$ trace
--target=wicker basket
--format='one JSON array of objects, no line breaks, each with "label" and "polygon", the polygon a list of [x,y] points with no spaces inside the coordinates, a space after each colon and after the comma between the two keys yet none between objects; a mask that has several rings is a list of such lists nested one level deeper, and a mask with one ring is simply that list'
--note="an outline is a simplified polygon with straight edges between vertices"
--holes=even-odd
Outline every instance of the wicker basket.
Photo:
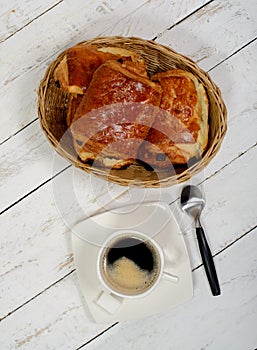
[{"label": "wicker basket", "polygon": [[83,42],[83,43],[95,45],[99,47],[108,46],[115,46],[125,48],[136,52],[144,58],[146,62],[148,73],[152,74],[174,68],[180,68],[191,72],[198,77],[205,87],[209,101],[209,140],[207,149],[200,160],[190,166],[181,166],[174,169],[160,170],[157,172],[146,168],[136,162],[125,169],[113,170],[94,167],[81,161],[73,149],[71,136],[67,130],[66,120],[67,94],[57,87],[53,77],[53,73],[59,62],[63,59],[64,53],[60,54],[57,58],[48,68],[39,88],[38,112],[42,128],[51,144],[57,151],[62,156],[75,166],[100,177],[120,185],[144,187],[160,187],[170,186],[187,180],[195,174],[201,171],[212,159],[218,151],[226,131],[226,108],[222,99],[220,91],[216,85],[212,82],[208,74],[199,68],[193,61],[169,48],[152,41],[147,41],[139,38],[111,37],[101,37]]}]

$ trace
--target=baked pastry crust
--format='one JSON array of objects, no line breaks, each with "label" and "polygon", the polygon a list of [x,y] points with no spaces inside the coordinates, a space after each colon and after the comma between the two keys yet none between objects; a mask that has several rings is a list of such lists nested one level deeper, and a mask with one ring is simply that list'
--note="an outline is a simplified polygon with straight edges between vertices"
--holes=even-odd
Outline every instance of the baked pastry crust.
[{"label": "baked pastry crust", "polygon": [[97,165],[112,168],[118,168],[132,163],[138,159],[154,167],[165,168],[174,164],[184,164],[194,157],[199,158],[208,145],[208,100],[204,87],[192,73],[179,69],[175,69],[156,74],[149,79],[147,74],[145,60],[135,52],[117,47],[99,47],[79,44],[67,50],[64,57],[57,67],[54,73],[54,78],[59,81],[61,88],[68,93],[67,124],[71,129],[76,152],[83,161],[93,161]]},{"label": "baked pastry crust", "polygon": [[159,84],[126,68],[120,62],[109,60],[96,70],[89,86],[82,98],[81,102],[74,115],[71,126],[75,149],[80,158],[84,161],[94,161],[95,164],[109,168],[119,168],[123,166],[131,164],[137,157],[139,147],[145,138],[155,118],[156,112],[155,106],[159,106],[161,99],[162,90]]},{"label": "baked pastry crust", "polygon": [[150,130],[146,140],[140,148],[138,158],[151,166],[156,166],[162,168],[170,166],[173,164],[184,164],[194,157],[199,158],[207,146],[208,140],[208,99],[204,87],[192,73],[179,69],[175,69],[153,75],[152,80],[160,82],[163,92],[160,107],[161,109]]},{"label": "baked pastry crust", "polygon": [[60,86],[64,91],[75,94],[84,94],[89,85],[95,71],[99,66],[108,60],[120,60],[125,63],[128,60],[128,66],[130,65],[129,61],[135,63],[138,68],[138,74],[141,70],[141,74],[146,74],[145,63],[143,59],[139,57],[136,53],[128,50],[111,47],[97,48],[91,45],[84,45],[80,44],[66,50],[64,57],[55,70],[54,75],[54,79],[59,82]]}]

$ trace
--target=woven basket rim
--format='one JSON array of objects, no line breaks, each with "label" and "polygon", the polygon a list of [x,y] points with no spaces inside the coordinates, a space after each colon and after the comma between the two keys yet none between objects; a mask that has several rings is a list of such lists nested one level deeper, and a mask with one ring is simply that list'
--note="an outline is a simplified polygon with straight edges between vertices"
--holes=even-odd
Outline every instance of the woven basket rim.
[{"label": "woven basket rim", "polygon": [[[218,152],[227,130],[227,112],[225,104],[222,98],[220,89],[212,80],[209,74],[202,69],[192,60],[186,56],[177,52],[168,46],[164,45],[153,40],[148,40],[132,36],[127,37],[121,36],[102,36],[92,39],[84,40],[76,44],[95,45],[100,46],[106,45],[110,46],[114,45],[118,46],[122,44],[135,45],[142,45],[148,48],[150,47],[155,50],[160,51],[165,55],[174,55],[183,61],[187,66],[196,70],[198,78],[203,84],[208,94],[211,92],[216,100],[216,107],[219,112],[219,128],[210,146],[204,153],[202,159],[197,163],[187,168],[179,174],[173,174],[169,177],[162,179],[153,180],[153,179],[131,184],[131,179],[122,179],[119,175],[111,174],[106,178],[106,172],[99,168],[93,168],[79,160],[75,161],[69,152],[59,147],[59,142],[55,137],[48,125],[45,118],[45,99],[47,90],[49,86],[49,82],[54,70],[63,57],[66,50],[62,51],[48,67],[43,78],[40,83],[38,91],[38,113],[41,127],[47,138],[51,144],[59,154],[75,166],[115,183],[126,186],[151,187],[165,187],[180,183],[185,181],[205,168]],[[207,80],[209,87],[206,87]]]}]

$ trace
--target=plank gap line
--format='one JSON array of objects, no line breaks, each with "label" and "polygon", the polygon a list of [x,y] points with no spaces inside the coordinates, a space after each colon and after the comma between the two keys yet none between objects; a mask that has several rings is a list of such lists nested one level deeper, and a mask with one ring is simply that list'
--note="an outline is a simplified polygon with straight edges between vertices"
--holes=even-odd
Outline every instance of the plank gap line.
[{"label": "plank gap line", "polygon": [[163,33],[170,30],[181,23],[188,19],[188,18],[196,13],[200,10],[204,8],[213,2],[215,0],[211,0],[209,1],[193,11],[187,15],[177,22],[176,22],[169,27],[164,30],[151,40],[155,40],[154,41],[160,37]]},{"label": "plank gap line", "polygon": [[28,26],[36,20],[46,13],[50,11],[64,1],[65,0],[59,0],[58,2],[50,7],[40,14],[38,15],[34,18],[25,24],[25,25],[18,29],[14,32],[5,38],[1,41],[0,42],[1,43],[5,42],[6,41],[16,34],[17,33],[22,30],[26,27]]},{"label": "plank gap line", "polygon": [[223,63],[238,53],[249,45],[250,45],[256,41],[257,37],[254,38],[244,45],[243,46],[236,50],[231,54],[224,59],[222,61],[215,65],[207,71],[209,72],[217,67],[221,64]]},{"label": "plank gap line", "polygon": [[[40,188],[55,178],[59,175],[64,172],[71,167],[73,166],[70,164],[50,178],[45,181],[36,187],[13,203],[1,211],[0,214],[1,215],[3,214],[21,201]],[[243,152],[239,155],[234,158],[229,162],[209,176],[205,178],[202,182],[200,182],[197,184],[198,186],[202,184],[217,174],[229,165],[255,147],[256,147],[257,143],[256,141],[256,143]],[[169,203],[169,205],[174,204],[180,198],[176,198],[175,200]]]},{"label": "plank gap line", "polygon": [[76,348],[76,350],[80,350],[81,349],[85,346],[92,342],[94,340],[102,335],[106,332],[108,331],[115,326],[119,324],[119,322],[117,322],[113,324],[109,327],[105,329],[101,332],[85,343],[80,346],[81,347]]},{"label": "plank gap line", "polygon": [[[63,169],[52,177],[48,179],[26,194],[13,203],[11,204],[0,212],[0,215],[7,211],[8,210],[38,189],[56,177],[67,169],[73,165],[68,165]],[[214,176],[237,159],[249,151],[250,149],[255,147],[257,143],[256,143],[250,147],[245,151],[243,152],[238,156],[234,158],[228,163],[226,164],[221,168],[216,171],[208,177],[198,184],[199,185],[201,184],[213,176]],[[229,56],[229,58],[230,58],[253,43],[257,38],[256,38],[241,47]],[[32,124],[39,118],[35,118],[35,119],[18,131],[12,136],[11,136],[0,144],[0,145],[9,140],[15,135],[17,134],[31,124]],[[207,71],[208,72],[217,67],[225,61],[228,59],[225,59],[220,62]],[[171,203],[169,204],[173,204],[177,199]]]},{"label": "plank gap line", "polygon": [[[204,183],[217,174],[232,163],[239,158],[255,147],[256,147],[257,143],[256,143],[250,147],[239,155],[231,160],[230,162],[226,164],[222,167],[216,171],[212,174],[207,177],[202,181],[196,184],[198,185],[195,186],[198,186]],[[168,204],[168,205],[172,205],[173,204],[179,200],[179,197],[177,197],[177,198]]]},{"label": "plank gap line", "polygon": [[[56,281],[51,284],[43,290],[13,310],[11,311],[0,319],[0,323],[2,321],[17,311],[25,305],[26,305],[32,301],[58,283],[65,279],[76,271],[76,269],[72,269],[71,271]],[[231,242],[225,247],[213,255],[211,256],[215,257],[224,251],[232,246],[233,246],[233,244],[237,242],[253,231],[257,228],[257,225],[254,226],[240,236]],[[78,348],[75,350],[79,350],[84,346],[88,344],[93,340],[100,336],[111,328],[117,325],[120,322],[116,322],[118,323],[115,323],[111,326],[103,331],[87,342],[82,345]],[[192,272],[204,266],[202,265],[204,264],[199,264],[199,265],[192,269]]]},{"label": "plank gap line", "polygon": [[[227,57],[219,62],[216,65],[205,71],[208,72],[208,73],[232,57],[240,52],[240,51],[244,49],[256,41],[257,37],[254,38],[242,46]],[[0,142],[0,146],[11,139],[13,137],[23,130],[28,126],[35,122],[38,118],[39,117],[37,117],[17,131],[13,134],[8,137],[2,141]],[[151,40],[155,41],[157,37],[155,37]],[[54,55],[50,57],[54,57],[56,55]],[[161,35],[164,31],[160,34]],[[210,1],[212,2],[214,0]],[[60,0],[62,1],[64,0]]]},{"label": "plank gap line", "polygon": [[53,176],[42,183],[35,188],[30,191],[13,203],[1,211],[0,214],[1,215],[14,206],[30,195],[37,190],[49,182],[62,173],[68,169],[73,165],[70,164],[63,169],[58,172]]},{"label": "plank gap line", "polygon": [[[224,251],[232,246],[247,235],[253,231],[257,228],[257,225],[254,226],[247,231],[231,242],[226,246],[216,253],[212,255],[213,258],[217,256],[221,253],[224,252]],[[199,265],[192,269],[192,272],[198,269],[203,266],[203,264],[199,264]]]},{"label": "plank gap line", "polygon": [[37,120],[40,118],[37,117],[31,121],[20,129],[11,135],[7,138],[0,142],[0,146],[9,140],[13,137],[15,136],[25,129],[32,124]]},{"label": "plank gap line", "polygon": [[223,166],[219,169],[215,171],[215,172],[208,176],[202,181],[197,184],[198,186],[202,184],[206,181],[207,181],[214,176],[219,173],[225,168],[235,161],[236,160],[238,159],[247,153],[247,152],[256,147],[257,143],[257,142],[251,146],[243,152],[242,152],[234,158],[229,162]]},{"label": "plank gap line", "polygon": [[17,307],[1,318],[0,317],[0,322],[2,321],[13,314],[14,313],[35,299],[46,291],[50,289],[50,288],[54,286],[58,283],[60,282],[67,277],[75,272],[75,269],[72,269],[71,271],[64,276],[60,278],[51,284],[40,292],[33,296],[33,297],[26,301],[22,304]]},{"label": "plank gap line", "polygon": [[[256,225],[241,236],[236,239],[236,240],[232,242],[215,254],[212,256],[215,257],[224,251],[229,248],[235,243],[239,241],[239,240],[243,238],[252,231],[257,228],[257,225]],[[76,350],[80,350],[81,349],[92,341],[101,336],[106,332],[115,326],[119,324],[119,322],[117,322],[115,323],[109,327],[105,329],[105,330],[98,334],[93,338],[79,347],[80,348],[76,348]],[[192,273],[193,272],[197,270],[202,267],[203,267],[203,264],[199,264],[198,266],[192,269]]]}]

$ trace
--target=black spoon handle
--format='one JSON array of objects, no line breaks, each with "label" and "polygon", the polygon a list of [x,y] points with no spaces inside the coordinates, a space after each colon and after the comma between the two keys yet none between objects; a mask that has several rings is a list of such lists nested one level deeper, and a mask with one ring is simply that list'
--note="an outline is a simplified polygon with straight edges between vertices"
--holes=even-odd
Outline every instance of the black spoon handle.
[{"label": "black spoon handle", "polygon": [[204,231],[202,227],[197,227],[196,229],[196,233],[198,241],[199,248],[203,263],[206,273],[211,289],[213,295],[216,296],[221,294],[220,288],[219,284],[215,267],[210,249],[205,236]]}]

